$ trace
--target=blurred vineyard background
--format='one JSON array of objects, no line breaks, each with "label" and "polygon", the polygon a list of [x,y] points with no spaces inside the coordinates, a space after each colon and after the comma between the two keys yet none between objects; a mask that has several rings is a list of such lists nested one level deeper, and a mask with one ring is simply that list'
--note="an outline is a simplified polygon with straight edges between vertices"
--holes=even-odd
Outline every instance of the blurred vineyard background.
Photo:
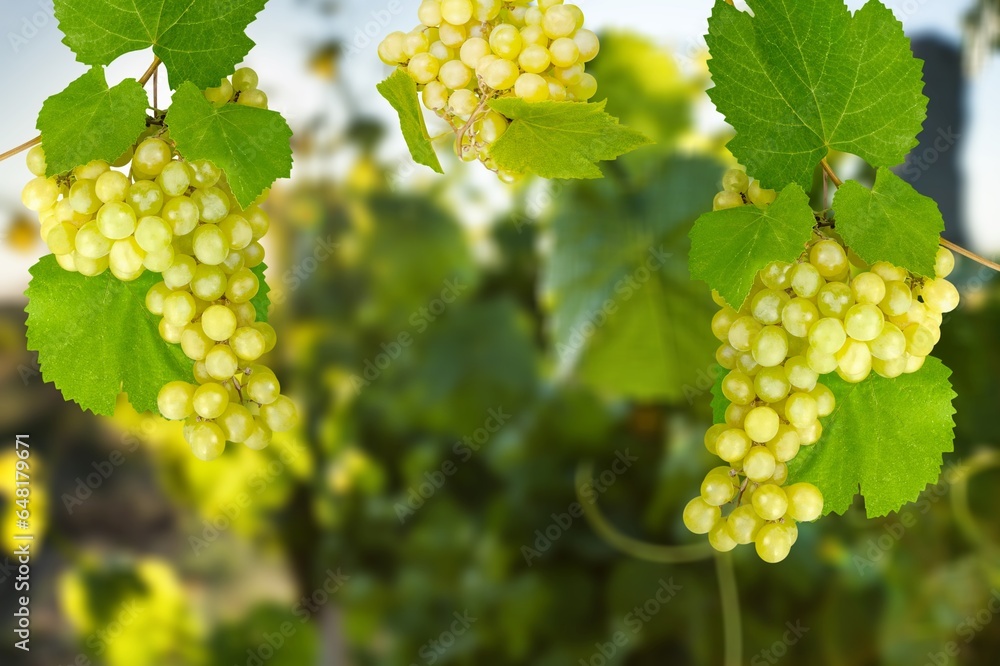
[{"label": "blurred vineyard background", "polygon": [[[296,141],[297,176],[274,190],[275,237],[267,251],[280,343],[271,362],[304,409],[303,427],[260,452],[234,446],[216,463],[195,460],[176,427],[122,405],[113,420],[86,415],[41,380],[25,347],[23,302],[8,302],[0,315],[0,442],[30,432],[33,444],[35,532],[40,538],[33,574],[33,651],[15,652],[6,629],[0,664],[141,666],[472,665],[722,664],[726,650],[738,649],[743,663],[913,666],[996,663],[1000,633],[990,601],[1000,597],[1000,527],[990,513],[1000,500],[1000,458],[995,417],[1000,386],[1000,289],[993,275],[968,261],[959,264],[965,305],[948,321],[940,351],[958,391],[956,453],[947,456],[943,481],[897,515],[868,522],[860,505],[806,528],[786,563],[769,567],[745,549],[718,561],[682,528],[680,510],[710,462],[701,437],[707,424],[715,348],[708,328],[713,306],[705,285],[689,282],[686,264],[688,226],[709,206],[728,158],[725,133],[705,134],[695,122],[709,82],[703,54],[685,54],[683,68],[673,53],[638,35],[610,31],[595,67],[609,111],[658,142],[605,168],[606,179],[592,182],[523,182],[497,207],[495,190],[454,162],[445,178],[427,179],[381,149],[397,130],[353,108],[341,75],[345,44],[318,41],[304,65],[342,108],[334,122],[324,116],[299,123]],[[4,628],[15,605],[9,590],[13,521],[9,486],[13,456],[6,444],[0,456]],[[38,254],[37,225],[12,208],[3,235],[8,250]],[[997,3],[983,0],[970,22],[970,43],[978,50],[997,41]],[[965,234],[958,205],[949,214],[949,234]],[[336,15],[336,3],[302,10]],[[958,656],[944,656],[952,640]]]}]

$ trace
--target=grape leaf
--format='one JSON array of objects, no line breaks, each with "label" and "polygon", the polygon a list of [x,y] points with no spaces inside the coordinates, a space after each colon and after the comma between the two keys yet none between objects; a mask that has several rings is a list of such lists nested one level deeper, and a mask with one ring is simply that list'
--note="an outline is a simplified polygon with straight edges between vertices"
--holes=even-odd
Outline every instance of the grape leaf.
[{"label": "grape leaf", "polygon": [[552,258],[545,266],[544,287],[552,316],[552,342],[561,365],[577,364],[577,374],[586,384],[599,390],[643,400],[677,400],[687,397],[707,371],[716,346],[706,334],[714,310],[703,286],[689,280],[685,264],[689,244],[687,233],[705,198],[712,197],[721,167],[711,160],[677,158],[658,160],[638,183],[607,180],[571,182],[557,192],[557,212],[552,224],[554,239]]},{"label": "grape leaf", "polygon": [[377,86],[378,91],[392,106],[398,114],[403,135],[414,161],[430,168],[440,174],[444,173],[433,147],[419,102],[415,80],[402,70],[398,68],[391,76]]},{"label": "grape leaf", "polygon": [[490,102],[490,108],[513,120],[508,129],[492,146],[491,155],[500,169],[523,174],[530,173],[546,178],[587,179],[601,178],[603,174],[596,164],[601,161],[612,160],[652,142],[640,133],[621,125],[617,119],[605,112],[605,103],[554,102],[529,103],[517,98],[504,98]]},{"label": "grape leaf", "polygon": [[937,481],[943,461],[943,453],[953,451],[955,409],[951,402],[956,396],[949,381],[952,372],[938,359],[930,357],[919,372],[890,380],[874,375],[860,384],[849,384],[833,374],[821,379],[835,394],[837,401],[835,412],[823,420],[824,434],[817,444],[804,448],[790,464],[790,482],[806,481],[815,484],[825,495],[825,512],[842,514],[849,508],[860,487],[869,517],[883,516],[916,499],[926,486]]},{"label": "grape leaf", "polygon": [[38,117],[37,127],[41,133],[46,159],[48,177],[60,174],[93,160],[115,161],[129,148],[146,126],[147,95],[142,86],[135,79],[126,79],[109,90],[103,67],[93,67],[90,71],[68,85],[65,90],[48,98],[44,103]]},{"label": "grape leaf", "polygon": [[941,235],[945,227],[942,215],[935,201],[919,193],[909,184],[887,169],[879,169],[872,191],[854,181],[847,181],[835,195],[836,227],[848,245],[866,262],[887,261],[922,276],[933,276],[936,255]]},{"label": "grape leaf", "polygon": [[852,16],[842,0],[748,0],[753,16],[717,0],[707,38],[712,56],[710,67],[715,86],[708,94],[738,134],[728,145],[735,156],[769,188],[779,188],[794,182],[809,190],[815,169],[831,149],[852,153],[877,167],[899,165],[914,146],[926,116],[928,100],[923,94],[921,62],[915,59],[899,22],[888,8],[873,0]]},{"label": "grape leaf", "polygon": [[257,321],[268,323],[271,302],[269,296],[270,288],[265,278],[265,273],[267,269],[266,264],[262,263],[250,270],[258,277],[259,283],[259,289],[257,293],[251,301],[255,308],[257,315]]},{"label": "grape leaf", "polygon": [[707,213],[697,220],[691,233],[692,247],[690,257],[691,276],[706,282],[722,296],[732,307],[739,309],[749,293],[758,272],[774,261],[793,262],[801,255],[811,237],[815,219],[808,197],[798,185],[794,184],[786,187],[769,207],[762,209],[752,205]]},{"label": "grape leaf", "polygon": [[171,89],[177,89],[182,82],[190,81],[202,88],[219,85],[222,78],[232,73],[236,65],[242,61],[255,43],[245,35],[245,29],[263,8],[267,0],[137,0],[108,2],[104,0],[55,0],[55,15],[65,36],[64,43],[76,53],[78,61],[91,65],[107,65],[123,54],[152,47],[153,51],[166,65]]},{"label": "grape leaf", "polygon": [[177,380],[192,381],[193,362],[186,358],[179,346],[165,343],[158,333],[158,318],[147,310],[144,302],[147,291],[161,279],[158,275],[148,272],[133,282],[124,283],[108,273],[89,278],[63,270],[52,255],[42,258],[30,271],[32,279],[26,292],[29,301],[26,308],[28,349],[37,351],[43,378],[61,390],[64,397],[97,414],[113,415],[118,394],[124,391],[137,411],[157,412],[157,394],[164,384]]},{"label": "grape leaf", "polygon": [[220,108],[214,107],[193,83],[185,83],[175,93],[165,121],[180,153],[190,160],[206,159],[225,171],[230,186],[240,205],[245,208],[278,179],[290,176],[292,164],[291,137],[293,132],[278,112],[234,104],[227,104]]}]

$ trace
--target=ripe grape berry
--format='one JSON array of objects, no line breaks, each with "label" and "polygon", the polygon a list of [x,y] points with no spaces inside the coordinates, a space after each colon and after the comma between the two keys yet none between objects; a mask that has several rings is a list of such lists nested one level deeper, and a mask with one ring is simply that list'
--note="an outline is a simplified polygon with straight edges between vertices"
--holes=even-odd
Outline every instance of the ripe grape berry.
[{"label": "ripe grape berry", "polygon": [[489,100],[513,96],[529,102],[558,101],[588,101],[597,93],[598,81],[585,68],[598,54],[601,45],[595,33],[584,28],[584,14],[577,6],[558,0],[516,0],[423,0],[417,12],[421,24],[410,33],[394,32],[388,35],[377,49],[381,60],[388,65],[400,67],[416,81],[424,105],[449,123],[458,135],[457,153],[465,161],[480,160],[506,182],[515,182],[520,175],[499,169],[491,155],[492,144],[506,132],[511,120],[486,106]]},{"label": "ripe grape berry", "polygon": [[[150,312],[160,317],[159,333],[166,342],[176,344],[195,362],[193,382],[174,381],[161,388],[158,399],[159,412],[169,420],[186,420],[184,434],[196,456],[207,461],[221,456],[228,441],[259,449],[269,445],[273,432],[290,430],[298,422],[295,404],[281,393],[275,373],[257,361],[276,346],[275,330],[259,319],[252,301],[261,286],[253,269],[264,261],[264,249],[260,242],[270,227],[270,218],[262,208],[267,192],[245,210],[238,205],[221,170],[207,160],[186,161],[171,142],[168,128],[153,125],[114,166],[99,160],[75,168],[69,173],[47,179],[44,149],[38,145],[27,154],[27,166],[36,177],[23,188],[22,203],[39,214],[42,237],[63,268],[92,278],[109,271],[120,281],[134,281],[149,270],[163,278],[146,293],[145,305]],[[254,71],[245,67],[203,94],[213,105],[240,104],[266,109],[267,95],[257,88],[258,78]]]},{"label": "ripe grape berry", "polygon": [[[810,483],[788,484],[788,466],[803,446],[822,445],[822,419],[832,414],[837,404],[833,392],[818,380],[833,371],[850,384],[862,382],[873,372],[888,379],[919,371],[941,336],[942,316],[959,306],[959,291],[946,279],[955,267],[955,257],[945,248],[938,249],[934,279],[922,278],[883,261],[869,266],[849,250],[831,229],[819,229],[796,263],[775,262],[760,271],[749,296],[737,309],[715,294],[720,309],[712,320],[712,331],[721,344],[715,358],[728,373],[720,386],[728,404],[723,423],[712,426],[705,435],[706,448],[727,463],[708,472],[698,496],[685,507],[682,520],[692,533],[707,534],[712,547],[723,552],[752,542],[762,560],[776,564],[786,558],[798,535],[798,523],[815,521],[822,515],[824,499],[820,490]],[[750,205],[765,207],[776,199],[775,191],[763,189],[740,169],[731,169],[723,178],[723,189],[714,200],[715,211]]]}]

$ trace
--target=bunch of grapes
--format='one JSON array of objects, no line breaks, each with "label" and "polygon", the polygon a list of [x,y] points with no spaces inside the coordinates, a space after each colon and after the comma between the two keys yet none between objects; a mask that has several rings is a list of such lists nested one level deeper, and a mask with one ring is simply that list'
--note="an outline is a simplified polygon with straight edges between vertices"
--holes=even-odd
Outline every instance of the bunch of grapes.
[{"label": "bunch of grapes", "polygon": [[[711,325],[721,344],[715,358],[728,373],[721,384],[728,403],[724,423],[711,427],[705,437],[706,448],[727,463],[708,472],[699,495],[684,508],[684,523],[693,533],[708,534],[712,547],[723,552],[753,542],[761,559],[775,563],[786,558],[798,535],[797,523],[817,520],[824,510],[822,493],[810,483],[787,485],[788,466],[802,447],[819,443],[823,430],[820,420],[834,412],[835,395],[819,381],[821,375],[835,372],[848,383],[862,383],[872,372],[889,379],[918,371],[939,340],[943,315],[959,306],[959,291],[945,279],[954,269],[954,256],[945,248],[938,250],[934,279],[919,277],[883,261],[870,266],[845,248],[832,229],[820,226],[802,256],[793,264],[774,262],[759,273],[747,300],[738,311],[716,296],[720,308]],[[766,206],[775,200],[775,192],[763,189],[741,170],[733,169],[724,176],[724,190],[714,200],[715,211],[747,205]],[[734,505],[728,516],[722,517],[722,506]]]},{"label": "bunch of grapes", "polygon": [[[207,160],[187,161],[176,151],[166,127],[154,124],[113,166],[97,160],[59,176],[46,178],[45,153],[40,145],[28,152],[27,166],[36,177],[22,191],[22,203],[39,214],[42,237],[63,268],[92,278],[109,270],[119,281],[135,281],[148,270],[163,278],[147,292],[145,307],[160,318],[158,331],[164,340],[180,347],[194,363],[194,383],[172,382],[162,388],[157,402],[162,416],[172,420],[187,420],[184,433],[196,456],[207,461],[221,456],[228,441],[259,449],[269,445],[273,431],[289,431],[297,421],[296,406],[282,393],[274,372],[256,362],[276,345],[276,333],[268,323],[258,320],[252,300],[258,293],[259,281],[252,269],[263,263],[265,251],[260,242],[271,226],[267,213],[260,207],[268,193],[244,210],[237,204],[221,170]],[[266,109],[267,96],[257,88],[257,74],[245,67],[217,87],[205,91],[206,99],[219,106],[232,102]]]},{"label": "bunch of grapes", "polygon": [[380,57],[386,64],[403,68],[418,83],[424,105],[450,123],[457,133],[457,153],[466,162],[478,159],[505,180],[515,180],[517,175],[499,170],[490,155],[491,145],[507,131],[510,120],[487,106],[491,99],[515,96],[528,102],[557,101],[587,101],[597,93],[597,80],[585,71],[586,65],[598,55],[600,44],[597,34],[583,28],[584,14],[577,6],[558,0],[538,0],[536,7],[531,0],[423,0],[418,10],[421,25],[410,33],[394,32],[387,36],[378,49]]}]

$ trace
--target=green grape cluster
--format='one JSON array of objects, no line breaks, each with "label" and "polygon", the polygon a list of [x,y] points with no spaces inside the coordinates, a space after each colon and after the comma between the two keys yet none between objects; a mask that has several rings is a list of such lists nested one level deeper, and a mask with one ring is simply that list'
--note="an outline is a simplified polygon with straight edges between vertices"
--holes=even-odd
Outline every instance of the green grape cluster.
[{"label": "green grape cluster", "polygon": [[[685,507],[683,519],[693,533],[708,534],[711,545],[722,552],[753,542],[761,559],[774,563],[785,559],[798,536],[797,523],[815,521],[823,512],[823,496],[817,487],[807,483],[787,484],[788,466],[802,447],[816,445],[823,433],[821,419],[832,414],[836,405],[835,395],[818,380],[833,371],[847,383],[860,383],[874,373],[889,379],[918,371],[941,337],[942,316],[959,305],[959,292],[946,278],[955,267],[954,255],[942,247],[937,254],[934,279],[922,278],[883,261],[870,266],[848,250],[831,229],[820,227],[796,264],[774,262],[759,273],[748,299],[736,310],[716,295],[715,300],[721,308],[712,321],[712,332],[721,343],[715,358],[727,372],[721,387],[728,404],[724,422],[709,429],[704,439],[708,450],[728,464],[711,470],[702,484],[701,493]],[[773,191],[763,190],[741,170],[733,169],[724,176],[724,189],[713,202],[716,211],[747,205],[766,206],[776,199]],[[731,512],[723,518],[722,507],[733,504]]]},{"label": "green grape cluster", "polygon": [[[261,242],[270,227],[270,218],[262,208],[267,192],[245,210],[239,206],[221,170],[207,160],[185,160],[170,140],[168,128],[153,125],[113,166],[103,161],[92,162],[59,176],[46,178],[46,159],[41,145],[27,153],[27,167],[36,176],[22,191],[22,203],[39,214],[42,238],[63,268],[92,278],[109,271],[120,281],[134,281],[150,270],[163,278],[146,293],[146,309],[160,317],[159,334],[167,343],[178,344],[194,364],[194,383],[174,382],[162,387],[157,404],[163,417],[173,420],[187,420],[184,433],[196,456],[207,461],[222,455],[228,441],[259,449],[270,443],[272,432],[290,430],[298,420],[294,402],[282,395],[274,372],[256,362],[276,345],[275,329],[259,319],[251,301],[259,292],[259,281],[252,269],[263,263],[265,252]],[[257,89],[257,74],[245,67],[204,94],[215,105],[234,103],[266,108],[266,95]]]},{"label": "green grape cluster", "polygon": [[514,181],[518,176],[499,169],[489,154],[492,145],[507,129],[511,120],[486,106],[491,99],[514,96],[528,102],[559,101],[589,101],[597,92],[596,77],[586,72],[586,64],[597,56],[601,46],[597,34],[584,28],[584,14],[576,5],[564,4],[562,0],[529,0],[422,0],[417,13],[422,24],[409,33],[393,32],[386,37],[377,50],[384,63],[403,68],[417,83],[425,106],[447,121],[458,132],[457,152],[464,161],[479,160],[506,181]]}]

